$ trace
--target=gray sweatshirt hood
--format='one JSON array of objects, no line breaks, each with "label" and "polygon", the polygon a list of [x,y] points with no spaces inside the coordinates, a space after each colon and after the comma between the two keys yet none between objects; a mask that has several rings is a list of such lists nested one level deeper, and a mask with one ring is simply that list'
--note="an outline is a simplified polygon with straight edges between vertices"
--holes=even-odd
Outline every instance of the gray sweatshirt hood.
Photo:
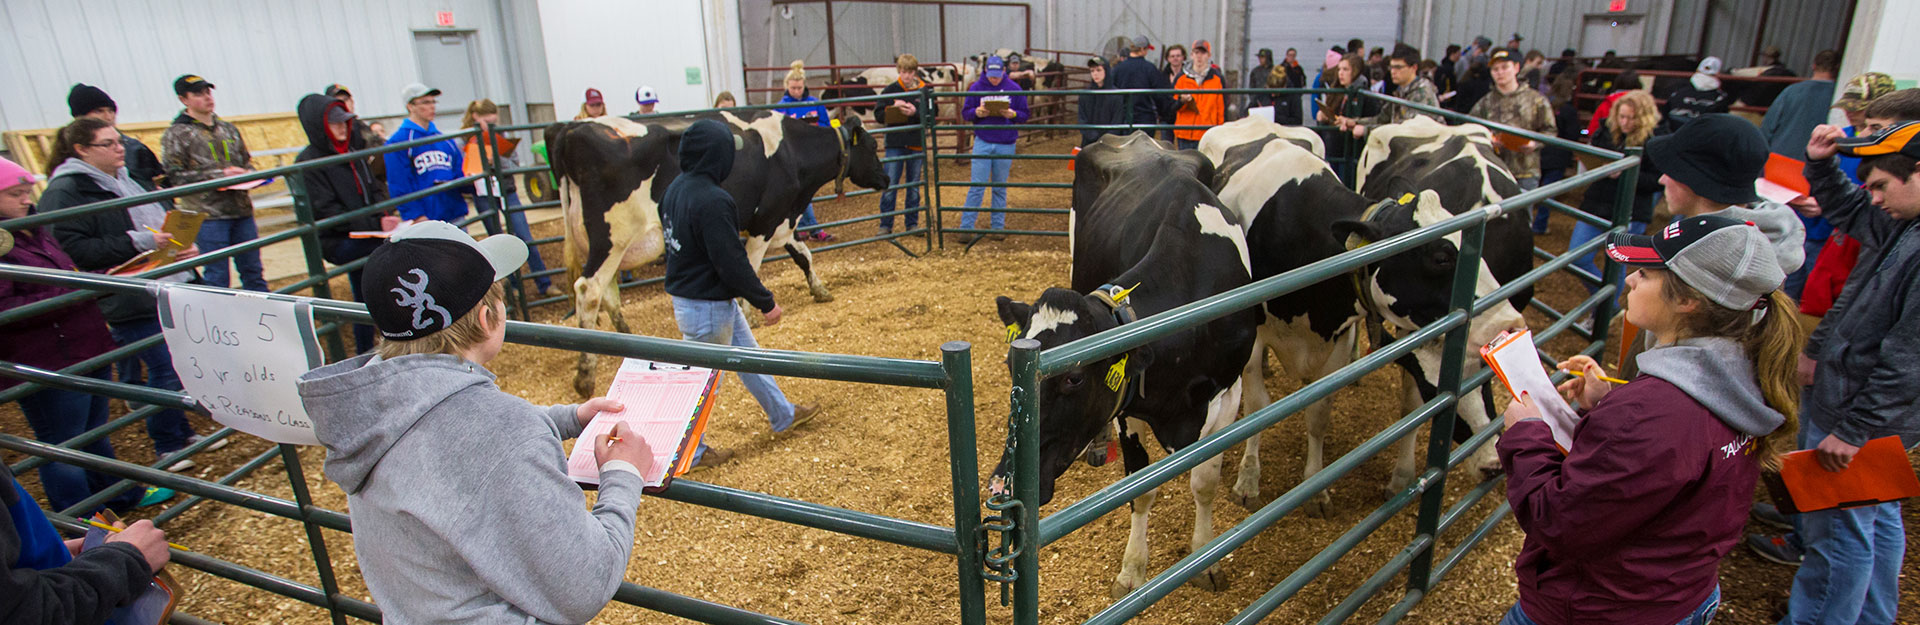
[{"label": "gray sweatshirt hood", "polygon": [[1804,224],[1793,209],[1783,204],[1763,199],[1748,205],[1734,206],[1712,213],[1751,223],[1759,228],[1773,246],[1777,261],[1783,272],[1790,275],[1811,259],[1806,258],[1803,244],[1805,237]]},{"label": "gray sweatshirt hood", "polygon": [[1667,381],[1700,403],[1719,419],[1738,432],[1757,437],[1771,433],[1785,423],[1785,417],[1767,404],[1757,383],[1750,359],[1741,345],[1728,337],[1683,339],[1671,345],[1657,347],[1641,353],[1636,359],[1640,373]]},{"label": "gray sweatshirt hood", "polygon": [[492,384],[495,378],[486,368],[452,355],[411,355],[383,361],[371,353],[308,371],[298,379],[297,386],[303,405],[315,422],[316,434],[327,450],[324,468],[326,477],[340,485],[349,495],[358,492],[387,453],[429,410],[453,394],[471,387]]}]

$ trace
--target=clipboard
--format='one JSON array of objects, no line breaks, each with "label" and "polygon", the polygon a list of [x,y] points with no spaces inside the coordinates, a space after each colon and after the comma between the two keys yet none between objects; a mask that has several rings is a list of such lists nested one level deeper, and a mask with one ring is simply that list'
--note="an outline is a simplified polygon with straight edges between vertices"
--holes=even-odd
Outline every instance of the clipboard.
[{"label": "clipboard", "polygon": [[1526,137],[1506,132],[1494,131],[1494,141],[1509,151],[1520,151],[1533,140]]},{"label": "clipboard", "polygon": [[605,396],[625,404],[625,410],[619,413],[600,413],[584,428],[567,460],[568,476],[585,489],[598,489],[599,471],[591,442],[601,434],[611,431],[615,423],[625,422],[634,434],[646,438],[654,454],[652,465],[646,469],[644,493],[665,491],[673,478],[690,470],[716,398],[719,376],[716,370],[629,358],[624,360]]},{"label": "clipboard", "polygon": [[1763,177],[1754,181],[1757,193],[1768,200],[1783,204],[1810,193],[1810,182],[1804,177],[1804,162],[1776,153],[1771,153],[1764,169]]},{"label": "clipboard", "polygon": [[1004,96],[990,96],[982,98],[981,104],[991,115],[998,116],[1003,116],[1006,111],[1010,109],[1011,105],[1010,97]]},{"label": "clipboard", "polygon": [[269,177],[240,183],[219,188],[220,191],[246,191],[270,184],[275,181],[275,177]]},{"label": "clipboard", "polygon": [[[161,625],[167,623],[178,604],[181,588],[168,571],[163,569],[154,575],[152,584],[129,604],[116,608],[112,613],[109,621],[123,625]],[[102,546],[110,532],[97,528],[90,528],[83,539],[82,552]],[[102,511],[94,516],[97,521],[110,525],[121,521],[110,509]]]},{"label": "clipboard", "polygon": [[1782,456],[1780,473],[1763,473],[1763,479],[1778,509],[1785,514],[1874,505],[1920,496],[1920,480],[1898,435],[1871,440],[1862,446],[1847,469],[1837,473],[1827,471],[1818,464],[1814,450],[1795,451]]},{"label": "clipboard", "polygon": [[891,126],[904,124],[912,120],[912,116],[904,112],[896,105],[891,105],[883,109],[884,124]]},{"label": "clipboard", "polygon": [[135,275],[160,266],[173,262],[178,253],[193,245],[206,218],[206,213],[182,209],[167,212],[161,231],[171,236],[172,240],[170,244],[139,254],[125,262],[108,270],[108,275]]},{"label": "clipboard", "polygon": [[1539,353],[1532,339],[1531,330],[1514,333],[1505,333],[1481,348],[1481,355],[1514,398],[1525,392],[1549,427],[1556,447],[1564,455],[1570,451],[1574,432],[1580,417],[1559,393],[1539,360]]}]

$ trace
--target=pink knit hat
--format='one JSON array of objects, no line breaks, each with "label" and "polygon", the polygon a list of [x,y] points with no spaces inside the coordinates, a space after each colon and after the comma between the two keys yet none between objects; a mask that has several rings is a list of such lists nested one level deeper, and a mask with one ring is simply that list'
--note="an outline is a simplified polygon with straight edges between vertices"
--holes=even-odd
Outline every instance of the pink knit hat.
[{"label": "pink knit hat", "polygon": [[31,184],[37,182],[41,179],[13,161],[0,157],[0,190],[8,189],[21,184]]},{"label": "pink knit hat", "polygon": [[1334,67],[1342,60],[1343,55],[1333,50],[1329,49],[1325,57],[1325,63],[1324,67]]}]

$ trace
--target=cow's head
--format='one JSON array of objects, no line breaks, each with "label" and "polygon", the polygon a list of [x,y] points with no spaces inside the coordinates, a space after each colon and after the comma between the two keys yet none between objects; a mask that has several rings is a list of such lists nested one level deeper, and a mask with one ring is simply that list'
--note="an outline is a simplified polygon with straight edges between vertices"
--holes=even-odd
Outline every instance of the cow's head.
[{"label": "cow's head", "polygon": [[845,174],[847,179],[864,188],[878,190],[887,188],[890,182],[881,163],[879,142],[867,131],[858,116],[848,115],[838,118],[836,132],[840,133],[847,160]]},{"label": "cow's head", "polygon": [[[1124,398],[1151,362],[1151,352],[1141,349],[1123,355],[1092,362],[1040,380],[1038,414],[1041,501],[1028,505],[1044,505],[1052,500],[1055,482],[1114,418]],[[1118,327],[1114,308],[1100,295],[1083,295],[1068,289],[1048,288],[1034,304],[1020,303],[1003,296],[996,299],[1000,321],[1007,326],[1008,339],[1027,338],[1039,341],[1044,350]],[[994,494],[1005,493],[1011,488],[1008,479],[1013,460],[1005,451],[994,469],[989,487]]]},{"label": "cow's head", "polygon": [[1520,192],[1517,182],[1495,151],[1492,135],[1486,127],[1476,124],[1448,126],[1424,117],[1416,117],[1410,121],[1371,129],[1357,167],[1357,189],[1368,198],[1384,198],[1427,189],[1437,190],[1445,206],[1460,211],[1497,202]]},{"label": "cow's head", "polygon": [[[1407,331],[1418,329],[1447,315],[1450,304],[1450,288],[1460,256],[1460,234],[1456,232],[1370,266],[1362,274],[1359,297],[1370,304],[1388,323]],[[1406,196],[1375,205],[1362,220],[1341,220],[1333,224],[1336,237],[1346,241],[1350,249],[1442,222],[1455,216],[1442,207],[1439,194],[1427,189],[1410,198]],[[1482,345],[1501,331],[1524,327],[1524,318],[1507,302],[1503,301],[1473,320],[1470,340]],[[1482,261],[1479,265],[1476,294],[1484,296],[1500,286]]]}]

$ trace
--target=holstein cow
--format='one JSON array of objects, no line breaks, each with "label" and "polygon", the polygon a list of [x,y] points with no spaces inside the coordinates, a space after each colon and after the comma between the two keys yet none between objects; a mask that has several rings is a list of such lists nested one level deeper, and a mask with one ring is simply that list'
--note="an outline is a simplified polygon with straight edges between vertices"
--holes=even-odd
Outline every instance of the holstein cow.
[{"label": "holstein cow", "polygon": [[[1139,132],[1127,137],[1106,136],[1077,155],[1072,220],[1072,289],[1048,288],[1033,305],[997,298],[999,317],[1013,335],[1036,340],[1045,348],[1060,345],[1248,284],[1249,256],[1241,229],[1205,184],[1212,167],[1198,153],[1171,151]],[[1053,498],[1055,482],[1098,434],[1116,419],[1122,419],[1121,449],[1128,474],[1149,464],[1142,437],[1149,430],[1165,449],[1179,450],[1235,420],[1241,391],[1238,375],[1250,352],[1260,317],[1250,308],[1113,357],[1091,362],[1042,381],[1039,393],[1040,500],[1026,505],[1041,506]],[[1147,516],[1156,496],[1151,491],[1132,501],[1131,529],[1121,571],[1111,590],[1120,597],[1148,580]],[[1197,509],[1191,545],[1197,549],[1213,538],[1212,505],[1220,474],[1220,457],[1196,467],[1189,478]],[[1012,459],[1003,454],[989,486],[994,493],[1005,492]],[[1224,589],[1227,579],[1212,569],[1191,582],[1208,590]]]},{"label": "holstein cow", "polygon": [[[1424,190],[1435,191],[1448,215],[1457,215],[1502,201],[1521,192],[1510,172],[1495,153],[1489,129],[1477,124],[1446,126],[1422,116],[1408,122],[1372,129],[1358,165],[1357,184],[1363,197],[1390,198]],[[1482,254],[1486,272],[1477,291],[1482,296],[1500,285],[1518,278],[1533,269],[1532,234],[1527,218],[1509,213],[1493,217],[1486,225]],[[1414,352],[1414,360],[1403,360],[1411,384],[1403,384],[1404,402],[1411,409],[1436,393],[1441,358],[1438,343]],[[1525,326],[1519,314],[1532,299],[1533,289],[1529,285],[1507,300],[1511,306],[1492,309],[1474,320],[1468,345],[1484,344],[1504,329]],[[1458,412],[1476,432],[1489,424],[1494,410],[1491,388],[1483,385],[1478,401],[1463,397]],[[1421,325],[1383,299],[1382,314],[1392,325],[1407,330]],[[1488,473],[1499,471],[1494,445],[1489,442],[1477,455],[1477,466]],[[1468,357],[1463,364],[1466,375],[1479,371],[1481,359]],[[1411,477],[1410,459],[1396,473],[1396,485]],[[1401,279],[1381,272],[1384,280]],[[1464,440],[1467,433],[1456,430],[1459,439]]]},{"label": "holstein cow", "polygon": [[[551,171],[556,178],[567,228],[565,245],[579,326],[594,330],[603,311],[621,333],[630,331],[621,311],[617,280],[620,271],[633,269],[659,258],[665,250],[657,207],[671,181],[679,174],[678,141],[687,126],[700,117],[727,122],[743,140],[733,170],[723,186],[736,200],[739,224],[746,230],[748,258],[757,271],[770,246],[784,248],[805,275],[815,301],[831,301],[831,294],[814,270],[809,248],[793,238],[795,222],[821,187],[847,179],[865,188],[884,188],[888,183],[875,151],[877,144],[855,117],[844,120],[836,129],[766,111],[720,113],[640,122],[613,116],[552,124],[544,131]],[[583,397],[592,393],[592,354],[581,354],[574,387]]]},{"label": "holstein cow", "polygon": [[[1450,218],[1438,193],[1426,190],[1404,201],[1372,202],[1348,189],[1320,157],[1318,137],[1310,131],[1250,118],[1214,128],[1204,135],[1199,149],[1217,165],[1212,187],[1246,230],[1254,280],[1268,278],[1340,254],[1363,242],[1379,240]],[[1272,403],[1260,370],[1269,349],[1289,372],[1304,383],[1329,375],[1353,361],[1369,307],[1418,327],[1447,314],[1451,281],[1458,254],[1459,236],[1449,236],[1343,277],[1331,278],[1267,302],[1257,350],[1243,368],[1243,410],[1249,414]],[[1309,478],[1324,466],[1323,439],[1331,408],[1324,399],[1306,410],[1308,438],[1304,472]],[[1251,509],[1259,501],[1257,439],[1250,439],[1234,489],[1236,498]],[[1401,490],[1412,480],[1416,436],[1405,437],[1389,491]],[[1518,313],[1502,305],[1477,322],[1477,326],[1505,328],[1518,322]],[[1310,515],[1323,516],[1330,497],[1323,492],[1303,507]],[[1478,290],[1483,293],[1498,287],[1483,263]],[[1438,343],[1421,348],[1438,353]]]}]

